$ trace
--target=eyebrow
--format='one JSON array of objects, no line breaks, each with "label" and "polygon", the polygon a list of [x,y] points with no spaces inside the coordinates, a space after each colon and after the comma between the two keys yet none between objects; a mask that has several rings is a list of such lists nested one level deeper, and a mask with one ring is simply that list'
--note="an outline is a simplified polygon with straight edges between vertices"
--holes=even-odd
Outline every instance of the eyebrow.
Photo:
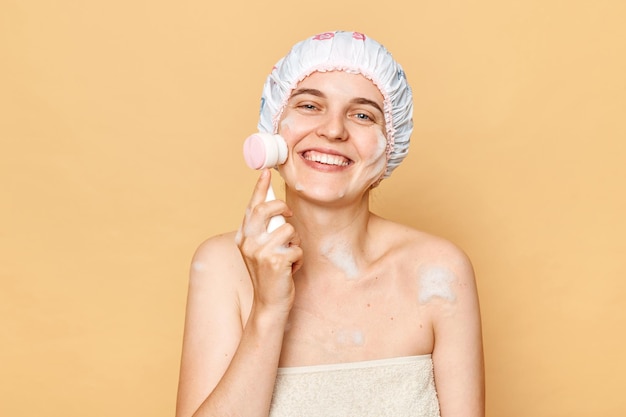
[{"label": "eyebrow", "polygon": [[372,100],[366,98],[358,97],[360,98],[356,98],[351,101],[352,102],[356,104],[362,104],[369,105],[375,108],[382,114],[384,114],[383,110],[381,108],[378,103]]},{"label": "eyebrow", "polygon": [[[326,98],[326,95],[322,91],[315,89],[305,88],[295,90],[291,95],[290,99],[299,95],[308,94],[323,98]],[[351,103],[369,105],[377,109],[381,114],[385,113],[377,102],[363,97],[358,97],[351,100]]]}]

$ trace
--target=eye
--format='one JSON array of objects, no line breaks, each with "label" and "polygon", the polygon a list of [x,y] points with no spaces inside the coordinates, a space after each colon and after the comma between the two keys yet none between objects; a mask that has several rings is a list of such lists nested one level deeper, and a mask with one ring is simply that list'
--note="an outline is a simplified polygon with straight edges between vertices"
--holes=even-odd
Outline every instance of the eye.
[{"label": "eye", "polygon": [[302,101],[300,102],[294,103],[294,108],[300,112],[303,113],[316,113],[320,112],[322,107],[316,103],[315,102],[307,101]]},{"label": "eye", "polygon": [[354,111],[351,116],[357,123],[364,124],[370,124],[377,123],[377,118],[369,112],[359,111]]}]

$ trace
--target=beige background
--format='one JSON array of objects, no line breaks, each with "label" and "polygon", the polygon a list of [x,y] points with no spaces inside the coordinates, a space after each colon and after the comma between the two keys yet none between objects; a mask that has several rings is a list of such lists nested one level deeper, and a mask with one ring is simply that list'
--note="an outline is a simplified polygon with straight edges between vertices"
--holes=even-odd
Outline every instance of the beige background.
[{"label": "beige background", "polygon": [[257,173],[247,170],[241,156],[241,141],[255,130],[260,91],[267,72],[292,43],[314,33],[337,28],[362,31],[386,44],[404,66],[415,91],[415,129],[410,157],[374,194],[373,207],[378,213],[446,237],[461,245],[474,260],[482,303],[488,391],[487,417],[623,416],[626,412],[626,322],[625,197],[626,161],[626,3],[621,0],[433,1],[275,2],[147,1],[0,0],[0,416],[173,416],[189,260],[196,246],[209,235],[237,228]]}]

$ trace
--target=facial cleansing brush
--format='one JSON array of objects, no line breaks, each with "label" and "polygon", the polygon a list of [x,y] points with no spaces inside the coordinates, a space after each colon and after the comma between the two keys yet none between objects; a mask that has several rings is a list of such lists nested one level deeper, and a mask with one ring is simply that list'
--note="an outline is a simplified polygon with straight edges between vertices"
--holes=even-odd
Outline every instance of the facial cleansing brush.
[{"label": "facial cleansing brush", "polygon": [[[282,164],[287,160],[288,150],[286,143],[282,137],[278,134],[260,133],[251,134],[244,142],[243,149],[244,158],[246,163],[250,168],[258,170],[262,169],[275,167]],[[268,227],[268,232],[271,232],[286,222],[283,216],[278,215],[271,218]],[[274,192],[270,183],[267,193],[265,201],[270,201],[276,199]]]}]

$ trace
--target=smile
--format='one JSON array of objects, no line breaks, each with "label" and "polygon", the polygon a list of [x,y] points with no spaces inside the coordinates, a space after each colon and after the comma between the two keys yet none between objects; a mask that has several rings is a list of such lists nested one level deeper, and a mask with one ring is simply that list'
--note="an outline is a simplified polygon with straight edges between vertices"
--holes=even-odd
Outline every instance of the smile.
[{"label": "smile", "polygon": [[334,155],[312,151],[305,151],[302,155],[305,160],[322,164],[327,165],[344,167],[349,165],[352,162],[349,159],[339,155]]}]

